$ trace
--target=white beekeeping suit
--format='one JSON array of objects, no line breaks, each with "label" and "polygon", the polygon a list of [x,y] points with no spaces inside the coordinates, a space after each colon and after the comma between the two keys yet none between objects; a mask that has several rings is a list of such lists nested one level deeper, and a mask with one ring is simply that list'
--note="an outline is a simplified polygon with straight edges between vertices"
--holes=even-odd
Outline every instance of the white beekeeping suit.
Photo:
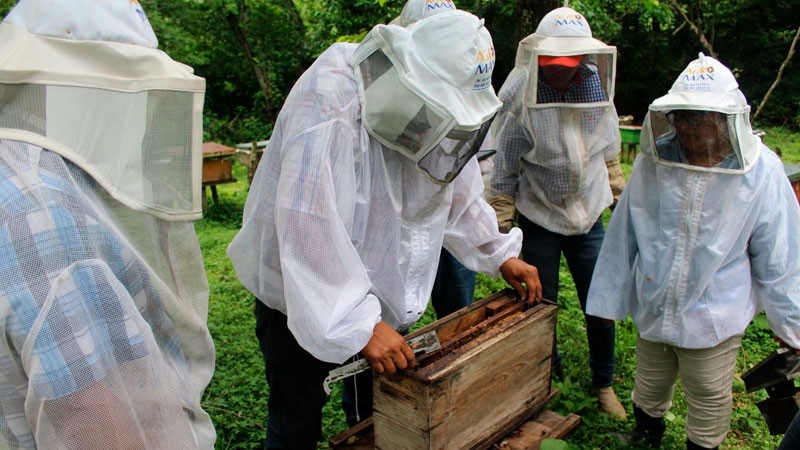
[{"label": "white beekeeping suit", "polygon": [[[491,142],[500,152],[495,158],[492,192],[503,205],[498,212],[514,207],[529,220],[553,232],[564,235],[587,234],[602,212],[613,201],[605,162],[616,159],[620,146],[617,114],[613,104],[616,48],[593,38],[588,24],[583,16],[570,8],[558,8],[545,15],[535,33],[520,41],[514,67],[498,94],[504,105],[492,125]],[[571,60],[577,64],[577,73],[569,90],[565,94],[551,87],[540,66],[541,60],[558,65]]]},{"label": "white beekeeping suit", "polygon": [[433,15],[406,28],[380,25],[374,28],[360,45],[337,44],[325,51],[297,82],[280,113],[271,141],[257,172],[245,206],[243,227],[227,250],[242,283],[267,306],[288,315],[288,327],[301,346],[319,360],[340,363],[363,349],[380,320],[401,331],[419,319],[427,306],[442,243],[468,268],[496,275],[501,264],[520,253],[521,233],[499,234],[493,211],[481,197],[482,183],[475,153],[499,104],[489,82],[494,56],[491,38],[479,19],[467,12],[455,11]]},{"label": "white beekeeping suit", "polygon": [[[630,312],[643,339],[689,349],[709,348],[743,332],[755,314],[762,308],[775,334],[794,348],[800,348],[800,240],[795,229],[800,220],[800,209],[780,160],[753,135],[749,122],[750,109],[731,72],[718,61],[702,54],[681,73],[668,94],[652,102],[642,127],[641,154],[635,162],[629,185],[612,217],[594,273],[586,312],[603,318],[622,319]],[[692,131],[711,124],[716,131],[714,141]]]},{"label": "white beekeeping suit", "polygon": [[135,0],[21,0],[0,25],[0,259],[3,265],[0,282],[0,448],[213,448],[215,433],[209,417],[200,406],[201,396],[213,373],[214,348],[207,326],[208,285],[192,220],[200,217],[201,117],[205,81],[157,49],[157,40],[141,7]]}]

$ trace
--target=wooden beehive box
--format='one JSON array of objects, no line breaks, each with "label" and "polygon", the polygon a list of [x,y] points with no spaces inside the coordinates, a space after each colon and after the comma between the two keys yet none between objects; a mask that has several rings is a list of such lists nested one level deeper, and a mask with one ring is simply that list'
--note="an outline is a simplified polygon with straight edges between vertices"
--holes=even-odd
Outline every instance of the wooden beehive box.
[{"label": "wooden beehive box", "polygon": [[411,337],[435,329],[442,345],[440,351],[418,358],[418,369],[374,378],[374,429],[375,447],[379,449],[458,449],[485,448],[522,423],[548,401],[551,391],[550,380],[552,349],[555,335],[556,307],[548,302],[529,307],[526,303],[516,301],[516,293],[506,290],[475,303],[469,307],[437,321],[409,335]]}]

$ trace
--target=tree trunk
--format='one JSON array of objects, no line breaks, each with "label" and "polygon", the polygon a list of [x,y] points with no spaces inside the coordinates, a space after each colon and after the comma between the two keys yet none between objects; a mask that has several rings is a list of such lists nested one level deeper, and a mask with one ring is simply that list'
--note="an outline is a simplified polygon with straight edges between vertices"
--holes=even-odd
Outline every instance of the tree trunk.
[{"label": "tree trunk", "polygon": [[[699,25],[688,17],[677,0],[669,0],[670,5],[675,11],[679,13],[685,22],[698,37],[702,45],[711,56],[716,59],[720,59],[713,49],[712,43],[708,41],[704,33]],[[698,17],[702,17],[702,4],[698,0]]]},{"label": "tree trunk", "polygon": [[758,107],[752,119],[752,123],[756,121],[762,111],[764,106],[780,81],[784,70],[795,53],[795,48],[799,37],[800,39],[800,28],[799,26],[790,46],[789,51],[785,59],[779,68],[776,79],[770,87]]},{"label": "tree trunk", "polygon": [[547,13],[560,6],[562,6],[562,2],[558,0],[517,0],[514,14],[517,19],[515,33],[515,39],[519,41],[533,33],[541,20]]},{"label": "tree trunk", "polygon": [[254,55],[244,30],[241,25],[245,14],[245,5],[241,2],[237,2],[238,14],[230,12],[226,15],[226,19],[237,42],[244,52],[248,63],[251,67],[253,71],[265,100],[266,106],[265,114],[268,121],[274,121],[274,115],[270,106],[270,100],[272,89],[268,76],[267,70],[259,65]]}]

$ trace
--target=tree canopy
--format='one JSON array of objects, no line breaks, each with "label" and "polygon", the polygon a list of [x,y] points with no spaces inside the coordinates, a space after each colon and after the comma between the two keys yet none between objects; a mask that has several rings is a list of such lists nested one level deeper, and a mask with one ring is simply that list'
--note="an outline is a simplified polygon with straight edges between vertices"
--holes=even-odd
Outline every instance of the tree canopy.
[{"label": "tree canopy", "polygon": [[[195,68],[196,73],[206,78],[205,137],[229,143],[267,138],[283,102],[296,79],[326,47],[337,41],[358,42],[374,24],[387,23],[400,13],[404,0],[141,0],[164,50],[174,58]],[[619,114],[632,114],[640,122],[651,100],[666,92],[684,65],[711,46],[721,61],[733,70],[754,111],[773,82],[800,24],[800,2],[793,0],[607,0],[573,0],[569,5],[586,16],[596,37],[618,48],[616,103]],[[563,3],[557,0],[455,0],[458,7],[485,18],[498,52],[493,81],[498,90],[512,66],[519,37],[532,32],[542,12]],[[791,60],[759,119],[763,123],[798,127],[800,99],[800,72],[791,68],[799,63]],[[16,0],[0,0],[0,14],[6,15]]]}]

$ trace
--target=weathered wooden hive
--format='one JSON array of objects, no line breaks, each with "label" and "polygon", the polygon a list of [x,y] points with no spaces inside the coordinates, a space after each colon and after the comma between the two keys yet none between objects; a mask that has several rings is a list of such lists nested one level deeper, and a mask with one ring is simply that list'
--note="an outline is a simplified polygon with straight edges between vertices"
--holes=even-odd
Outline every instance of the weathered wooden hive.
[{"label": "weathered wooden hive", "polygon": [[485,449],[499,438],[518,426],[541,408],[551,398],[550,373],[557,309],[552,303],[539,303],[533,306],[518,300],[514,291],[506,290],[475,303],[468,308],[441,319],[413,333],[409,338],[435,329],[442,347],[439,351],[418,358],[418,369],[389,376],[375,376],[374,381],[374,431],[375,447],[379,449]]}]

